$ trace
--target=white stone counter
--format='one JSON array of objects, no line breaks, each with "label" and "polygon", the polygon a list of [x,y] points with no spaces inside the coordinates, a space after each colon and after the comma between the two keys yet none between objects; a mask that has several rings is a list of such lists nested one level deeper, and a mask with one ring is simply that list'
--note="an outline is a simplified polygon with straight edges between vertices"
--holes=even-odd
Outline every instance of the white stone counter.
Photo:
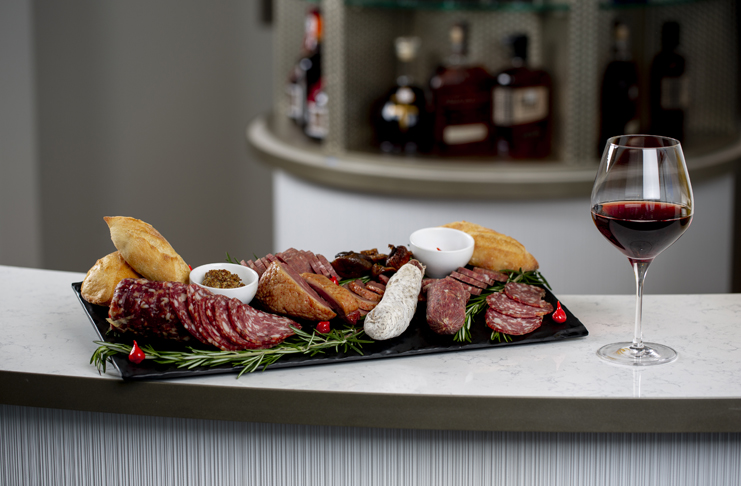
[{"label": "white stone counter", "polygon": [[[595,353],[602,344],[631,339],[634,296],[599,296],[555,295],[588,328],[589,337],[532,345],[527,345],[256,372],[237,379],[235,373],[151,382],[123,382],[112,365],[103,376],[89,362],[98,337],[70,285],[83,279],[83,274],[0,266],[0,386],[0,403],[76,410],[126,412],[147,415],[305,424],[491,430],[501,427],[496,420],[449,417],[439,422],[451,407],[468,410],[495,408],[512,412],[502,430],[631,432],[653,423],[653,432],[724,432],[741,431],[741,294],[673,295],[646,295],[644,299],[644,340],[668,344],[680,353],[677,362],[637,371],[600,362]],[[283,410],[298,403],[302,407],[323,406],[325,415],[282,417]],[[120,403],[133,393],[137,395],[136,405]],[[206,392],[211,400],[188,400]]]}]

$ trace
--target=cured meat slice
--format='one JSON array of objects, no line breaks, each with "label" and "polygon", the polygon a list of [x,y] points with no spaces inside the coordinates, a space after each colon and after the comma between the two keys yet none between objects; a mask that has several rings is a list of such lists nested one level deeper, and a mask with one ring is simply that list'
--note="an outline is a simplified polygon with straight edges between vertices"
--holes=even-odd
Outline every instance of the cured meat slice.
[{"label": "cured meat slice", "polygon": [[444,278],[449,279],[451,279],[463,284],[466,289],[471,295],[475,295],[477,296],[481,294],[482,293],[482,289],[478,287],[469,284],[453,278],[453,277],[449,276]]},{"label": "cured meat slice", "polygon": [[493,293],[486,298],[487,304],[498,312],[513,317],[529,318],[543,316],[552,312],[553,308],[551,304],[541,300],[542,305],[538,307],[520,303],[510,298],[505,293]]},{"label": "cured meat slice", "polygon": [[497,311],[490,307],[486,310],[485,319],[486,325],[494,331],[510,335],[524,335],[534,331],[542,325],[542,317],[522,318],[508,316]]},{"label": "cured meat slice", "polygon": [[212,295],[212,293],[206,289],[195,284],[190,284],[187,290],[188,298],[188,302],[187,306],[189,315],[192,322],[195,332],[191,333],[204,344],[213,345],[211,341],[208,338],[209,332],[203,327],[203,323],[197,306],[199,301]]},{"label": "cured meat slice", "polygon": [[385,285],[381,283],[374,281],[370,281],[366,283],[366,287],[367,289],[376,293],[382,296],[385,291]]},{"label": "cured meat slice", "polygon": [[540,307],[541,300],[545,295],[545,290],[539,287],[527,284],[512,282],[508,282],[505,286],[504,291],[508,297],[518,302],[528,305]]},{"label": "cured meat slice", "polygon": [[326,257],[321,254],[316,254],[317,259],[319,260],[327,272],[325,275],[337,278],[339,281],[340,277],[330,262]]},{"label": "cured meat slice", "polygon": [[198,301],[195,305],[198,317],[201,321],[201,329],[209,343],[218,348],[225,351],[236,351],[242,349],[238,346],[233,344],[224,336],[220,332],[216,324],[216,319],[214,309],[215,295],[209,294]]},{"label": "cured meat slice", "polygon": [[481,281],[462,274],[454,270],[449,276],[469,285],[483,289],[487,288],[487,284]]},{"label": "cured meat slice", "polygon": [[228,340],[232,344],[236,346],[240,349],[251,348],[251,343],[243,339],[238,332],[233,326],[231,321],[229,309],[229,298],[222,295],[215,295],[212,302],[213,314],[213,324],[219,334]]},{"label": "cured meat slice", "polygon": [[198,331],[189,311],[188,310],[188,294],[190,287],[199,287],[194,284],[187,285],[175,286],[170,289],[171,305],[172,303],[173,308],[186,330],[199,341],[205,344],[209,344],[205,337]]},{"label": "cured meat slice", "polygon": [[366,288],[364,283],[360,280],[353,280],[347,284],[347,288],[354,293],[370,301],[381,302],[382,296]]},{"label": "cured meat slice", "polygon": [[265,272],[267,268],[263,260],[262,259],[258,259],[254,261],[254,264],[259,276],[261,277],[264,272]]},{"label": "cured meat slice", "polygon": [[229,313],[232,325],[243,339],[249,343],[249,347],[253,349],[268,348],[280,343],[290,336],[295,334],[291,326],[297,329],[302,329],[298,323],[288,318],[266,313],[242,303],[236,299],[230,299],[228,303]]},{"label": "cured meat slice", "polygon": [[294,248],[290,248],[282,253],[276,254],[276,257],[282,260],[289,265],[299,273],[311,272],[312,270],[308,262],[300,251]]},{"label": "cured meat slice", "polygon": [[378,305],[379,301],[371,300],[366,299],[356,294],[352,293],[352,295],[355,299],[358,305],[359,310],[368,312],[374,308]]},{"label": "cured meat slice", "polygon": [[456,333],[465,323],[465,315],[466,305],[469,295],[463,284],[448,278],[439,280],[428,287],[427,292],[427,301],[426,316],[427,322],[433,332],[440,334],[451,335]]},{"label": "cured meat slice", "polygon": [[377,277],[380,283],[387,285],[389,280],[390,280],[390,276],[388,275],[383,274],[379,274]]},{"label": "cured meat slice", "polygon": [[261,274],[255,263],[251,260],[241,260],[240,264],[249,268],[253,270],[257,273],[258,273],[258,278]]},{"label": "cured meat slice", "polygon": [[350,324],[355,325],[359,316],[357,312],[359,306],[351,291],[334,283],[330,279],[323,275],[319,275],[311,273],[302,273],[301,277],[308,282],[311,287],[322,297],[337,314],[342,319]]},{"label": "cured meat slice", "polygon": [[488,269],[480,267],[473,267],[473,271],[477,273],[485,274],[491,277],[495,281],[502,282],[506,282],[510,278],[506,274]]},{"label": "cured meat slice", "polygon": [[151,281],[144,279],[124,279],[118,285],[113,298],[109,322],[113,328],[119,332],[131,332],[146,337],[183,341],[191,340],[191,335],[183,326],[171,303],[170,290],[173,286],[185,285],[178,282],[171,282]]},{"label": "cured meat slice", "polygon": [[311,273],[313,273],[330,277],[328,270],[324,268],[321,262],[313,252],[307,251],[302,251],[305,258],[308,262],[311,269]]},{"label": "cured meat slice", "polygon": [[484,273],[478,272],[468,269],[464,267],[459,267],[456,271],[461,274],[484,283],[488,287],[494,284],[496,280],[491,276]]},{"label": "cured meat slice", "polygon": [[290,265],[275,260],[260,279],[255,299],[263,305],[266,309],[279,314],[316,321],[329,320],[336,317],[336,313],[329,306]]}]

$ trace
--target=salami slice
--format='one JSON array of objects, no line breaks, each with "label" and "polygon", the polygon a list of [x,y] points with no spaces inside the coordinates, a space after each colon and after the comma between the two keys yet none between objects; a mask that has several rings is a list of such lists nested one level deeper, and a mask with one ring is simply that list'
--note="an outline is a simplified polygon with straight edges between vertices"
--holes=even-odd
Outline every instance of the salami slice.
[{"label": "salami slice", "polygon": [[[215,328],[219,331],[220,335],[227,339],[230,343],[236,346],[240,349],[245,349],[253,347],[250,342],[244,340],[233,326],[230,316],[229,303],[231,299],[222,295],[215,295],[212,303],[213,311],[213,323]],[[233,299],[239,302],[241,302],[237,299]]]},{"label": "salami slice", "polygon": [[216,300],[215,295],[211,294],[199,300],[196,304],[196,309],[201,320],[201,327],[207,339],[211,344],[224,351],[236,351],[243,348],[232,343],[222,334],[217,326],[214,305]]},{"label": "salami slice", "polygon": [[426,316],[427,322],[433,332],[440,334],[453,335],[465,324],[465,313],[466,305],[469,295],[463,284],[448,278],[439,280],[428,287],[427,292],[427,301]]},{"label": "salami slice", "polygon": [[541,300],[545,295],[545,290],[539,287],[521,283],[509,282],[505,285],[504,292],[508,297],[518,302],[528,305],[540,307]]},{"label": "salami slice", "polygon": [[524,335],[534,331],[542,325],[542,317],[523,318],[513,317],[500,313],[490,307],[486,310],[485,321],[487,326],[495,331],[510,335]]},{"label": "salami slice", "polygon": [[171,304],[176,314],[187,331],[199,341],[205,344],[209,344],[205,337],[200,334],[195,325],[188,310],[188,290],[190,286],[182,284],[182,285],[172,287],[170,290],[170,294]]},{"label": "salami slice", "polygon": [[553,311],[551,304],[544,301],[540,301],[542,305],[537,307],[520,303],[510,298],[505,293],[493,293],[486,298],[488,305],[500,313],[513,317],[531,318],[545,315]]},{"label": "salami slice", "polygon": [[503,282],[507,282],[508,278],[506,274],[488,269],[480,267],[473,267],[473,271],[477,273],[485,274],[492,278],[494,281]]},{"label": "salami slice", "polygon": [[242,338],[254,348],[267,348],[278,344],[295,333],[290,326],[298,329],[302,328],[298,323],[288,318],[266,313],[242,303],[232,298],[229,302],[229,313],[232,325]]},{"label": "salami slice", "polygon": [[496,281],[492,276],[485,273],[477,272],[468,269],[464,267],[459,267],[456,271],[460,274],[467,276],[471,278],[479,281],[483,283],[488,287],[492,285]]},{"label": "salami slice", "polygon": [[458,280],[471,286],[477,287],[484,290],[487,286],[487,284],[481,281],[462,274],[454,270],[449,276]]}]

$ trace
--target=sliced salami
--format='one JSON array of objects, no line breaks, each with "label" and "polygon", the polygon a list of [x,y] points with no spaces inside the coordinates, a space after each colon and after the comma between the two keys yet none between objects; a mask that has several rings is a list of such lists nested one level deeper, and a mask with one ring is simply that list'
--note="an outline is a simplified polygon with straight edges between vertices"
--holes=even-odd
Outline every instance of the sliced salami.
[{"label": "sliced salami", "polygon": [[487,288],[487,284],[481,281],[462,274],[454,270],[449,276],[453,278],[469,285],[483,289]]},{"label": "sliced salami", "polygon": [[453,335],[465,324],[465,315],[466,303],[470,295],[463,284],[451,279],[442,279],[430,285],[427,290],[427,297],[426,320],[432,331],[438,334]]},{"label": "sliced salami", "polygon": [[231,298],[229,302],[229,311],[232,324],[242,338],[255,348],[267,348],[278,344],[295,333],[290,326],[300,329],[300,325],[291,319],[266,313]]},{"label": "sliced salami", "polygon": [[200,314],[198,310],[198,302],[203,299],[211,295],[211,292],[195,284],[190,284],[187,289],[188,299],[187,309],[193,324],[194,333],[191,333],[204,344],[213,345],[210,339],[208,339],[209,333],[206,329],[204,329]]},{"label": "sliced salami", "polygon": [[232,343],[222,334],[217,326],[214,308],[214,305],[216,300],[215,295],[211,294],[196,302],[196,308],[201,320],[201,327],[207,339],[211,344],[224,351],[236,351],[243,348]]},{"label": "sliced salami", "polygon": [[480,267],[473,267],[473,271],[477,273],[485,274],[495,280],[493,281],[503,282],[507,282],[508,278],[509,278],[506,274],[488,269]]},{"label": "sliced salami", "polygon": [[[188,290],[190,286],[184,285],[175,286],[170,289],[171,305],[172,303],[173,308],[186,330],[199,341],[205,344],[209,344],[203,335],[197,330],[195,325],[188,310]],[[190,285],[197,287],[193,284]]]},{"label": "sliced salami", "polygon": [[510,335],[524,335],[534,331],[542,325],[542,317],[522,318],[514,317],[503,314],[490,307],[486,310],[485,320],[488,327],[495,331]]},{"label": "sliced salami", "polygon": [[512,282],[508,282],[505,286],[504,291],[508,297],[518,302],[528,305],[540,307],[541,300],[545,295],[545,290],[539,287],[527,284]]},{"label": "sliced salami", "polygon": [[225,337],[230,343],[242,349],[250,347],[250,343],[242,338],[232,324],[230,316],[229,305],[230,299],[222,295],[215,295],[212,303],[213,313],[213,323],[215,327],[219,332],[221,336]]},{"label": "sliced salami", "polygon": [[496,280],[491,276],[487,274],[471,270],[464,267],[459,267],[456,271],[461,274],[484,283],[487,287],[491,286]]},{"label": "sliced salami", "polygon": [[481,294],[482,293],[482,289],[478,287],[462,282],[450,276],[444,278],[449,279],[450,279],[454,280],[463,284],[466,289],[471,295],[475,295],[477,296]]},{"label": "sliced salami", "polygon": [[486,298],[488,305],[500,313],[513,317],[531,318],[545,315],[553,311],[552,305],[544,301],[540,301],[542,305],[537,307],[520,303],[510,298],[505,293],[493,293]]}]

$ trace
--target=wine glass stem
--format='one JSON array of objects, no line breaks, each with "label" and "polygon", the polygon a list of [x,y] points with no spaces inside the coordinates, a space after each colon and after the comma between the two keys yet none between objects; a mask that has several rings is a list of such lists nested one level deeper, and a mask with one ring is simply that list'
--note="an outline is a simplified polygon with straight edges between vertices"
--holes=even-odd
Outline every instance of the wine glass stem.
[{"label": "wine glass stem", "polygon": [[633,260],[632,263],[636,280],[636,300],[635,321],[634,338],[631,348],[637,351],[643,350],[644,346],[642,340],[642,308],[643,286],[645,277],[648,267],[651,262],[650,260]]}]

